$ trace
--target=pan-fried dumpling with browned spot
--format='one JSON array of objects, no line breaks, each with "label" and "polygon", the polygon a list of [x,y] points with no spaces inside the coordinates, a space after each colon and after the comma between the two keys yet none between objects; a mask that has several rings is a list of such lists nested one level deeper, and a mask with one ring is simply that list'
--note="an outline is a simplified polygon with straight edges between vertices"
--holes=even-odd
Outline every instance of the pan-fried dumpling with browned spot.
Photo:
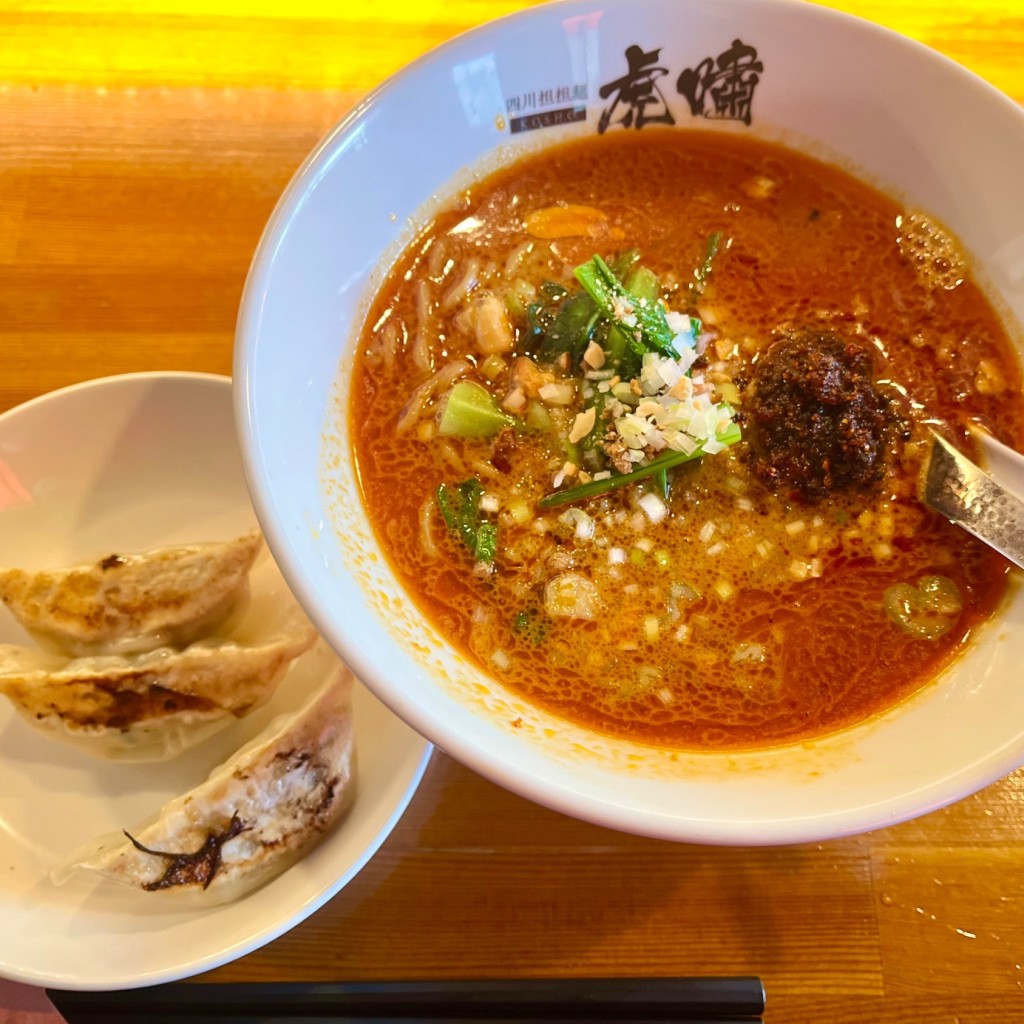
[{"label": "pan-fried dumpling with browned spot", "polygon": [[200,640],[181,650],[165,648],[129,655],[105,655],[71,659],[40,650],[0,644],[0,690],[28,722],[55,738],[66,740],[96,756],[133,761],[166,761],[264,703],[271,696],[292,662],[312,646],[318,634],[289,595],[274,593],[254,596],[240,622],[229,632]]},{"label": "pan-fried dumpling with browned spot", "polygon": [[166,804],[149,824],[101,839],[75,854],[69,864],[51,873],[52,881],[61,885],[77,870],[89,870],[137,889],[206,906],[238,899],[282,872],[315,845],[341,818],[353,800],[355,775],[354,735],[351,711],[352,675],[343,667],[300,711],[280,716],[232,758],[214,770],[203,784]]},{"label": "pan-fried dumpling with browned spot", "polygon": [[111,554],[92,565],[33,572],[16,569],[0,570],[0,598],[30,635],[47,648],[74,657],[100,653],[133,653],[168,646],[183,647],[216,629],[244,599],[248,591],[248,574],[262,545],[262,535],[255,529],[233,540],[160,548],[138,554]]}]

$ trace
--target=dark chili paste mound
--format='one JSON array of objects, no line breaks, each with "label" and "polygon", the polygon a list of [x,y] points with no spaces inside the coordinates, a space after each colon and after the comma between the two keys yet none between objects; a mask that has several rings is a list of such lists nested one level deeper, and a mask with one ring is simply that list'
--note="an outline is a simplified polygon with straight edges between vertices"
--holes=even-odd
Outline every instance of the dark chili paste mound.
[{"label": "dark chili paste mound", "polygon": [[893,419],[887,399],[876,389],[872,351],[832,334],[810,333],[783,339],[773,344],[758,363],[754,380],[753,402],[748,405],[754,470],[770,489],[788,488],[796,496],[812,503],[834,492],[874,483],[883,473],[887,430]]}]

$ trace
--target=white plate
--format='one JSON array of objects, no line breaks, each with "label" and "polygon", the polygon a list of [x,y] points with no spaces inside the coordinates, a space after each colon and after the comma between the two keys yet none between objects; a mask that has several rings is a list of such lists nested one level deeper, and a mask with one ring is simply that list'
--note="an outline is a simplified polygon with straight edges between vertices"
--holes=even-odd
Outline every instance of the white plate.
[{"label": "white plate", "polygon": [[[203,911],[176,911],[155,903],[151,895],[78,880],[60,888],[49,883],[48,872],[83,842],[106,832],[134,825],[170,798],[201,782],[209,770],[338,663],[327,647],[318,647],[300,666],[298,685],[283,686],[269,705],[168,764],[124,764],[101,761],[50,740],[30,728],[0,699],[0,975],[26,982],[73,989],[133,987],[181,978],[228,962],[275,938],[319,908],[358,873],[390,832],[416,790],[432,748],[359,685],[355,697],[359,771],[359,792],[351,813],[317,849],[269,885],[234,904]],[[211,375],[153,373],[107,378],[55,392],[0,415],[0,565],[43,568],[171,543],[226,538],[255,525],[234,436],[230,379]],[[0,642],[29,642],[7,611],[0,606]]]}]

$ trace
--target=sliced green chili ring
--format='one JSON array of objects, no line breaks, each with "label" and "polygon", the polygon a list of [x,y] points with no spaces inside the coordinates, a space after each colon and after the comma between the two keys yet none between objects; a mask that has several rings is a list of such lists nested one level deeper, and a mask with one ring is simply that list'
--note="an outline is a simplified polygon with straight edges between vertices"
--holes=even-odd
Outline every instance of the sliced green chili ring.
[{"label": "sliced green chili ring", "polygon": [[956,624],[962,610],[962,599],[958,588],[954,581],[944,576],[931,575],[920,578],[916,586],[909,583],[898,583],[886,589],[883,600],[884,607],[891,621],[910,636],[920,639],[935,640],[949,633]]}]

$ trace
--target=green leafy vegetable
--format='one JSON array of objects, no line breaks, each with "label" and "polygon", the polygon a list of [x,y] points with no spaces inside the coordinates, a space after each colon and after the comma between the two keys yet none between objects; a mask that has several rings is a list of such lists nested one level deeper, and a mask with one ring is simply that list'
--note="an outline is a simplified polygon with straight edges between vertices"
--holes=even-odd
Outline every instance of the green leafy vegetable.
[{"label": "green leafy vegetable", "polygon": [[[548,281],[540,286],[541,300],[528,306],[528,320],[531,332],[536,341],[533,352],[540,361],[552,361],[567,352],[574,363],[579,363],[590,341],[594,341],[605,350],[611,365],[618,366],[622,357],[629,354],[625,336],[607,320],[603,312],[585,289],[570,293],[563,285]],[[646,268],[633,268],[639,258],[639,250],[629,250],[611,261],[611,273],[617,277],[636,278],[640,290],[636,297],[643,297],[653,288],[649,297],[653,300],[658,290],[657,278]]]},{"label": "green leafy vegetable", "polygon": [[656,275],[649,268],[642,266],[637,266],[630,273],[625,282],[625,286],[628,292],[635,297],[652,301],[657,300],[660,289],[660,283]]},{"label": "green leafy vegetable", "polygon": [[538,351],[538,357],[543,360],[552,360],[564,352],[569,352],[574,362],[578,362],[594,334],[600,320],[600,313],[586,292],[580,292],[565,300],[559,312],[546,324],[543,341]]},{"label": "green leafy vegetable", "polygon": [[494,397],[481,385],[471,381],[458,381],[450,391],[439,423],[438,432],[441,436],[455,436],[469,438],[492,437],[505,427],[514,425],[516,421],[510,416],[501,412]]},{"label": "green leafy vegetable", "polygon": [[653,352],[674,358],[678,355],[673,344],[675,334],[667,323],[664,309],[656,299],[638,296],[630,293],[603,259],[597,254],[587,263],[575,269],[575,275],[600,311],[612,324],[623,332],[630,347],[637,355]]},{"label": "green leafy vegetable", "polygon": [[[538,502],[538,508],[545,509],[601,495],[650,477],[659,477],[667,470],[702,457],[704,453],[700,445],[693,453],[675,451],[663,452],[645,465],[635,468],[630,473],[616,474],[601,480],[596,480],[547,495]],[[741,435],[739,426],[733,422],[716,437],[722,444],[731,445],[740,440]]]},{"label": "green leafy vegetable", "polygon": [[497,526],[484,521],[480,509],[480,500],[484,488],[478,479],[472,478],[452,487],[442,484],[437,488],[436,497],[441,514],[449,530],[463,541],[478,562],[493,563],[497,552]]},{"label": "green leafy vegetable", "polygon": [[636,266],[640,259],[640,250],[635,248],[626,251],[615,257],[609,264],[615,276],[621,279],[625,279],[642,268]]}]

